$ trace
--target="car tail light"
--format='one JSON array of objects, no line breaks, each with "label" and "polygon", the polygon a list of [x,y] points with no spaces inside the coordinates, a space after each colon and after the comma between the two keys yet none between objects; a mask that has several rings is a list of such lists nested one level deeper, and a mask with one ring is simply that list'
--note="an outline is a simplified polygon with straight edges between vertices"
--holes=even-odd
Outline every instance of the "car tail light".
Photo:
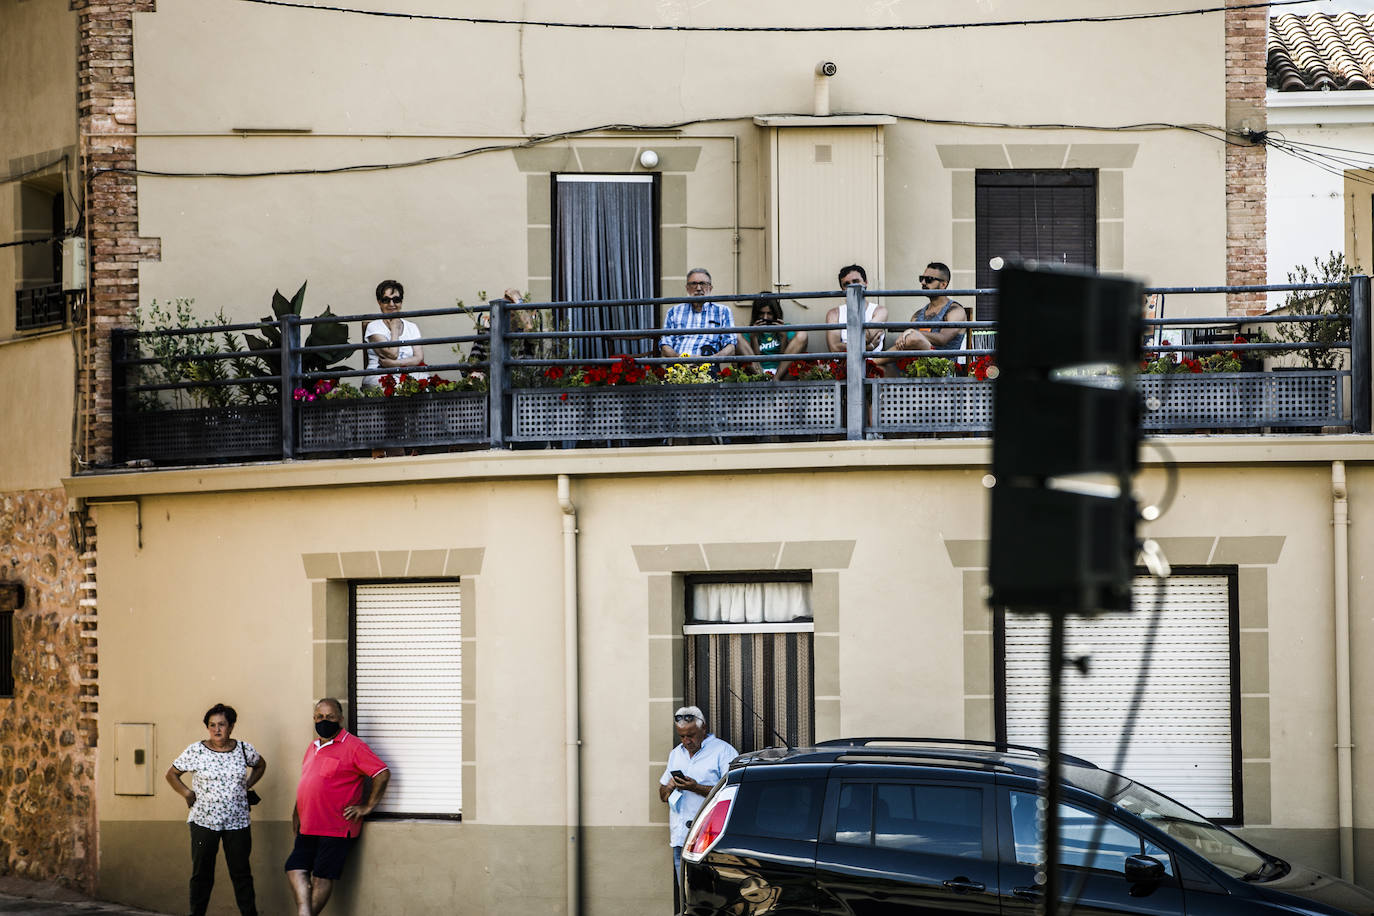
[{"label": "car tail light", "polygon": [[723,834],[727,823],[733,799],[739,786],[724,786],[707,802],[694,820],[685,842],[682,855],[684,859],[695,862],[706,855]]}]

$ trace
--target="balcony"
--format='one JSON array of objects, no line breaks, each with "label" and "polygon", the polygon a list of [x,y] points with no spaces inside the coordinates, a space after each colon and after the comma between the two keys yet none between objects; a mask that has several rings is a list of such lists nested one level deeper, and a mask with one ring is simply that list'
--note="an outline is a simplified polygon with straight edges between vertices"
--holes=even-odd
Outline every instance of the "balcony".
[{"label": "balcony", "polygon": [[15,324],[16,330],[24,331],[62,325],[67,319],[67,304],[62,285],[59,283],[19,289],[15,294],[16,301]]},{"label": "balcony", "polygon": [[[922,322],[923,327],[963,329],[976,346],[944,353],[949,362],[912,363],[930,351],[810,352],[799,354],[798,370],[776,381],[750,373],[754,356],[667,359],[656,355],[656,341],[665,328],[633,328],[642,356],[581,356],[604,331],[570,329],[572,310],[633,303],[667,307],[681,298],[588,303],[534,303],[523,307],[550,316],[545,330],[510,332],[508,308],[497,303],[463,312],[490,313],[492,333],[423,337],[428,354],[457,351],[448,361],[430,359],[425,369],[446,383],[390,377],[382,389],[361,386],[378,375],[361,369],[361,352],[389,345],[315,340],[316,325],[356,326],[381,314],[305,319],[289,312],[273,322],[115,334],[115,461],[141,467],[451,450],[808,440],[981,437],[991,434],[996,326],[992,321]],[[1174,298],[1246,290],[1349,290],[1353,296],[1348,340],[1314,332],[1332,318],[1319,316],[1200,317],[1143,319],[1143,370],[1136,378],[1146,435],[1370,431],[1369,280],[1360,278],[1344,286],[1153,289]],[[788,324],[823,342],[825,331],[844,328],[851,341],[873,328],[895,333],[914,326],[911,322],[863,322],[863,290],[774,297],[809,300],[814,315],[848,297],[847,324]],[[910,314],[928,294],[917,291],[868,291],[894,314]],[[458,314],[455,308],[401,313],[420,324]],[[1305,340],[1271,338],[1275,326],[1314,330]],[[480,340],[489,345],[490,359],[469,359],[462,348]],[[941,291],[965,303],[992,290]],[[262,335],[257,347],[235,345],[237,333]],[[606,348],[634,346],[623,329]],[[746,302],[754,296],[716,296],[714,302]],[[880,368],[866,359],[891,359]]]}]

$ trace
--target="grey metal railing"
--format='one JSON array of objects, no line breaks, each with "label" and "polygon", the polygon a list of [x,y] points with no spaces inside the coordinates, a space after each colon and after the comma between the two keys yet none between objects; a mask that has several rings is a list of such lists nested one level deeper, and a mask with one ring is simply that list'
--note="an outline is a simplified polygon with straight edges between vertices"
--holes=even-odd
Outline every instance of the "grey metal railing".
[{"label": "grey metal railing", "polygon": [[[314,324],[339,321],[347,326],[384,316],[380,313],[306,318],[288,315],[279,321],[147,332],[116,332],[114,341],[115,439],[117,459],[188,463],[253,458],[286,458],[371,448],[469,447],[508,448],[520,443],[611,443],[700,437],[719,441],[761,436],[859,439],[921,432],[982,435],[991,432],[991,381],[965,376],[906,378],[889,367],[875,374],[872,360],[906,361],[932,355],[970,362],[996,353],[995,346],[970,346],[956,351],[844,350],[814,349],[787,359],[808,369],[810,381],[726,382],[719,375],[760,361],[752,355],[665,357],[656,350],[659,339],[678,329],[662,327],[594,331],[573,329],[573,311],[610,305],[668,306],[692,299],[676,298],[508,304],[398,312],[405,319],[490,313],[489,327],[472,334],[425,337],[409,343],[434,346],[487,341],[488,358],[430,362],[423,370],[447,378],[457,390],[403,397],[340,398],[329,386],[364,384],[385,370],[313,363],[340,347],[302,344]],[[1177,329],[1179,339],[1142,346],[1146,360],[1231,352],[1249,361],[1268,353],[1341,352],[1348,368],[1322,368],[1142,376],[1146,432],[1341,427],[1368,434],[1371,420],[1370,281],[1361,275],[1349,283],[1234,287],[1166,287],[1148,291],[1178,296],[1252,292],[1350,289],[1350,338],[1320,342],[1254,340],[1254,330],[1277,324],[1294,327],[1336,320],[1328,315],[1270,315],[1148,319],[1143,327]],[[968,300],[995,290],[869,290],[853,286],[844,291],[708,297],[712,302],[741,303],[760,298],[846,306],[844,323],[790,323],[782,330],[820,332],[843,329],[848,341],[863,341],[869,330],[896,331],[914,327],[964,329],[970,338],[995,338],[996,322],[864,321],[866,297],[880,297],[889,304],[943,295]],[[570,372],[585,381],[592,369],[631,365],[644,382],[658,382],[666,366],[708,364],[717,375],[709,384],[567,385]],[[627,364],[621,358],[583,359],[572,355],[576,340],[601,336],[645,341]],[[186,342],[270,329],[280,336],[274,349],[191,346]],[[511,331],[511,309],[538,309],[563,319],[544,331]],[[758,328],[741,325],[698,331],[714,335],[758,333]],[[362,342],[346,345],[356,354],[394,344]],[[1246,330],[1245,342],[1223,340],[1227,332]]]}]

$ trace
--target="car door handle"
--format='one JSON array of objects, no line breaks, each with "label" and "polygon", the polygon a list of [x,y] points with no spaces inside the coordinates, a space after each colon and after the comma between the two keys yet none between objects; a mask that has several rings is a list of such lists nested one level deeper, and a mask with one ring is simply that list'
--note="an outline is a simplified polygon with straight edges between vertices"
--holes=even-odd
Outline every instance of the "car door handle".
[{"label": "car door handle", "polygon": [[970,892],[974,891],[981,892],[986,890],[985,883],[973,881],[965,877],[961,876],[956,878],[947,880],[943,882],[943,886],[952,890],[963,892]]},{"label": "car door handle", "polygon": [[1038,901],[1043,898],[1044,892],[1042,887],[1038,886],[1017,886],[1012,888],[1013,895],[1020,898],[1034,901]]}]

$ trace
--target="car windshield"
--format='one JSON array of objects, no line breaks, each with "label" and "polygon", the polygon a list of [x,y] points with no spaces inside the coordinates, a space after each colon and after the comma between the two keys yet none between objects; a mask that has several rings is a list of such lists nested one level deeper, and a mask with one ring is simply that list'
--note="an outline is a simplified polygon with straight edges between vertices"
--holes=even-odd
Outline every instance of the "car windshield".
[{"label": "car windshield", "polygon": [[1271,860],[1223,828],[1212,823],[1201,815],[1140,784],[1124,780],[1125,788],[1112,795],[1112,800],[1123,809],[1140,818],[1200,855],[1226,873],[1238,878],[1255,879],[1269,876]]}]

